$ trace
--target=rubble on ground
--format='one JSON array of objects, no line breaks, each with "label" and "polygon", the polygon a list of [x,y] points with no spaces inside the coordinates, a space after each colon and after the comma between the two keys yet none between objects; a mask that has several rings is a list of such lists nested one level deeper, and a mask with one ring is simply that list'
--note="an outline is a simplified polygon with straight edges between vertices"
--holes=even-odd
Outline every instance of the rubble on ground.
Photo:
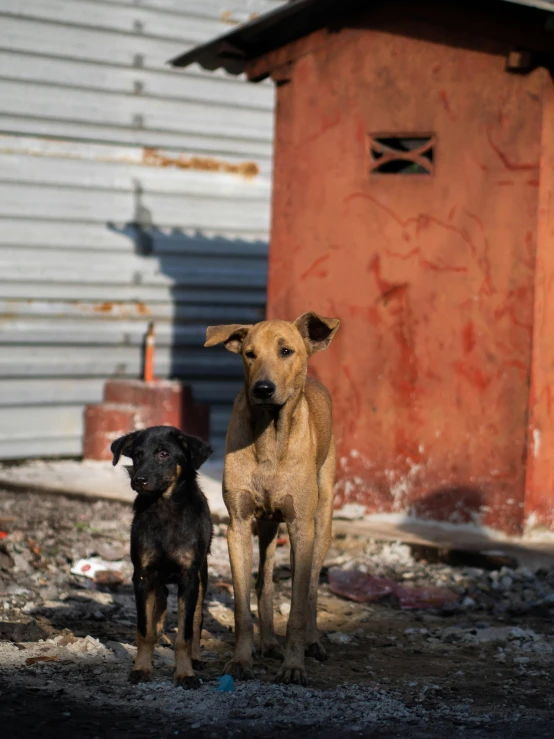
[{"label": "rubble on ground", "polygon": [[[9,684],[51,696],[63,695],[88,706],[163,716],[164,726],[195,730],[204,736],[278,735],[297,730],[361,732],[370,727],[407,727],[429,737],[444,735],[444,725],[454,730],[482,730],[499,738],[510,735],[502,727],[517,727],[523,720],[552,721],[554,704],[549,686],[554,660],[554,571],[547,566],[534,570],[502,557],[484,557],[480,568],[475,557],[452,564],[447,558],[398,542],[378,542],[352,536],[334,538],[322,574],[319,598],[319,621],[329,662],[306,659],[310,688],[273,684],[277,661],[255,659],[255,681],[235,683],[233,692],[217,692],[217,678],[232,653],[234,623],[232,590],[224,524],[216,525],[209,563],[210,584],[206,599],[203,644],[202,687],[193,694],[172,686],[173,643],[178,608],[174,591],[170,592],[165,633],[155,651],[153,681],[133,687],[126,682],[135,652],[135,609],[128,549],[131,512],[129,505],[105,501],[90,503],[54,495],[0,492],[0,679],[9,677]],[[403,610],[398,596],[360,602],[335,596],[329,587],[335,573],[343,573],[343,582],[385,580],[399,593],[409,590],[430,596],[447,591],[453,596],[442,602],[428,601],[413,610]],[[291,603],[289,550],[285,534],[280,538],[276,558],[274,617],[279,638],[283,640]],[[81,570],[92,560],[98,565],[92,577]],[[116,571],[116,579],[98,577],[98,573]],[[256,623],[257,607],[253,590],[251,605]]]}]

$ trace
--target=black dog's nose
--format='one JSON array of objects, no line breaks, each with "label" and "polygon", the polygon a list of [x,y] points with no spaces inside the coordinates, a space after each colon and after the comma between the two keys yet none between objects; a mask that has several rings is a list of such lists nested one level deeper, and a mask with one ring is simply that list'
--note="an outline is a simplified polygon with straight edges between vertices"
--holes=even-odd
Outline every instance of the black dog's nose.
[{"label": "black dog's nose", "polygon": [[274,393],[276,388],[274,383],[270,381],[266,380],[262,380],[255,383],[252,389],[253,394],[256,398],[266,400],[270,398]]},{"label": "black dog's nose", "polygon": [[136,486],[140,488],[141,488],[145,487],[148,482],[148,478],[147,478],[143,476],[137,476],[139,477],[135,477],[133,481]]}]

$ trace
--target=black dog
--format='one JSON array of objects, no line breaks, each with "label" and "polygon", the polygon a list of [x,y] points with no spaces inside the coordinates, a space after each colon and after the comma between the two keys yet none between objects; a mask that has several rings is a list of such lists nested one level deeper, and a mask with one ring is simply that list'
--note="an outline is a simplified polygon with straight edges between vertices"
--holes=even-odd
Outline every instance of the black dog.
[{"label": "black dog", "polygon": [[164,624],[169,582],[178,585],[178,627],[175,645],[175,684],[187,688],[197,688],[200,684],[192,666],[200,666],[200,640],[203,618],[203,601],[207,586],[207,561],[212,535],[212,525],[208,503],[197,482],[197,471],[212,453],[211,447],[201,440],[183,433],[174,427],[158,426],[128,434],[112,443],[113,464],[117,465],[120,455],[131,457],[134,466],[128,468],[132,487],[138,494],[134,504],[134,515],[131,531],[131,558],[134,569],[133,580],[137,612],[137,655],[128,681],[135,683],[151,679],[153,651]]}]

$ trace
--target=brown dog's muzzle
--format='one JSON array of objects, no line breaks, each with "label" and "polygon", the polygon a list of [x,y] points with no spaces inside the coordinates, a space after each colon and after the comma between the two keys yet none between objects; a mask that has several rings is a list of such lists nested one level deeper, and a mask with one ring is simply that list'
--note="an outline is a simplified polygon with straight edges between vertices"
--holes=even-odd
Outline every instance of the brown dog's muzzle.
[{"label": "brown dog's muzzle", "polygon": [[253,385],[250,391],[253,402],[257,404],[273,404],[275,395],[276,387],[274,383],[269,380],[258,380]]}]

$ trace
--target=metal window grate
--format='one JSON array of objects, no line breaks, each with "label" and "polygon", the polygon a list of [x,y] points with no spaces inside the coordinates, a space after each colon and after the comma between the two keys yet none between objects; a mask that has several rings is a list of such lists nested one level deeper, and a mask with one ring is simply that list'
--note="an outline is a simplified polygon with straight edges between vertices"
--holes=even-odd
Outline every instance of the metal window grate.
[{"label": "metal window grate", "polygon": [[370,166],[370,173],[375,174],[400,174],[405,175],[420,174],[429,175],[434,173],[434,160],[436,139],[435,135],[408,134],[408,135],[381,134],[369,136]]}]

